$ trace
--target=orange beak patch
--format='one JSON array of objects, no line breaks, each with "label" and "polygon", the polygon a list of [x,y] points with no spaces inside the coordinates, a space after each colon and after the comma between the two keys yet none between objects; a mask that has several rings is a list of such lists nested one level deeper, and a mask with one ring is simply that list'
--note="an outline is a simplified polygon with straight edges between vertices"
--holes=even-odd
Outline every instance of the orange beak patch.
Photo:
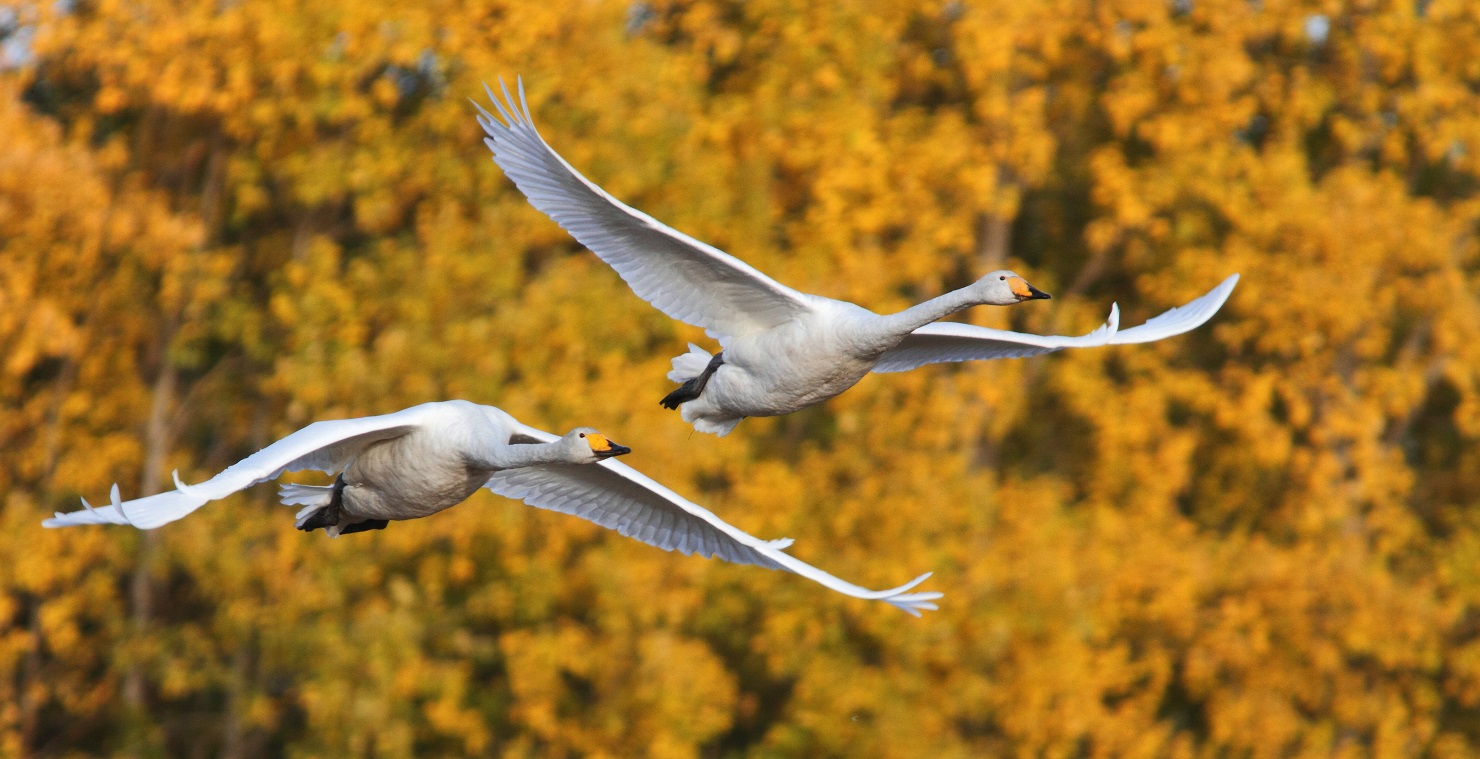
[{"label": "orange beak patch", "polygon": [[1014,276],[1007,279],[1009,286],[1013,294],[1020,298],[1027,299],[1032,298],[1033,294],[1028,284],[1023,278]]},{"label": "orange beak patch", "polygon": [[587,433],[586,439],[594,452],[602,452],[611,450],[612,446],[609,440],[603,435],[595,433]]}]

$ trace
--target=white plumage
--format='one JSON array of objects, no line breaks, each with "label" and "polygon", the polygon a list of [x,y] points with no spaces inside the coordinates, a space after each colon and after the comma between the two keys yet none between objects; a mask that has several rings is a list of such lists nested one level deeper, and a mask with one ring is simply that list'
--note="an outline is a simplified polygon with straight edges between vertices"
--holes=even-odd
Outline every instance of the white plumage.
[{"label": "white plumage", "polygon": [[744,417],[783,415],[836,396],[871,372],[900,371],[931,363],[1029,356],[1069,348],[1148,342],[1180,334],[1201,325],[1223,305],[1238,280],[1236,273],[1205,295],[1133,329],[1118,332],[1118,309],[1113,307],[1108,325],[1080,337],[1041,336],[935,321],[975,305],[1005,305],[1049,297],[1010,271],[995,271],[968,286],[891,315],[880,315],[851,303],[795,291],[720,250],[688,236],[619,201],[583,177],[545,142],[534,126],[520,82],[518,103],[505,86],[502,100],[487,92],[502,120],[477,105],[493,158],[535,207],[548,215],[615,270],[635,293],[672,318],[703,328],[724,348],[719,360],[711,364],[707,352],[696,346],[674,360],[670,378],[686,384],[663,401],[699,430],[724,436]]},{"label": "white plumage", "polygon": [[148,530],[182,518],[207,503],[288,472],[313,469],[340,476],[335,486],[281,485],[282,503],[301,507],[295,525],[308,531],[322,526],[332,536],[385,526],[385,521],[421,518],[458,504],[482,487],[540,508],[578,516],[661,549],[793,572],[845,595],[886,602],[913,615],[935,607],[939,592],[907,592],[930,576],[929,572],[900,587],[875,592],[842,580],[783,552],[791,540],[759,540],[613,458],[629,451],[589,428],[578,428],[560,437],[522,424],[500,409],[459,400],[424,404],[382,416],[314,423],[264,448],[203,483],[187,486],[175,476],[176,491],[121,502],[117,485],[111,490],[111,505],[63,513],[42,522],[47,527],[93,524],[125,524]]}]

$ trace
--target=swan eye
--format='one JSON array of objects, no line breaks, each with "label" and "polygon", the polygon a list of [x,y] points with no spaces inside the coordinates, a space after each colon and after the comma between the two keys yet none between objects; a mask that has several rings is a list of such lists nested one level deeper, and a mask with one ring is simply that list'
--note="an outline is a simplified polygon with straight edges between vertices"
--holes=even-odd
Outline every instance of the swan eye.
[{"label": "swan eye", "polygon": [[581,438],[585,438],[587,434],[583,433],[579,433],[579,437]]},{"label": "swan eye", "polygon": [[1004,274],[1003,276],[999,276],[999,280],[1004,281],[1006,280],[1006,276]]}]

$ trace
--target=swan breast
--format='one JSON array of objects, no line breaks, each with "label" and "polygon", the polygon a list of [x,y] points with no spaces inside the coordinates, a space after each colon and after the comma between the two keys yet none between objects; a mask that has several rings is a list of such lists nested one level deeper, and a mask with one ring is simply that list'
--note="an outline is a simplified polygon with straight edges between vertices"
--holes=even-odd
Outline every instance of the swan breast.
[{"label": "swan breast", "polygon": [[868,332],[868,318],[874,314],[850,303],[832,301],[836,307],[820,308],[813,313],[759,333],[729,339],[724,346],[725,363],[714,376],[704,393],[713,403],[746,416],[767,416],[789,413],[841,393],[869,373],[884,347],[875,346]]},{"label": "swan breast", "polygon": [[344,509],[352,516],[377,519],[409,519],[427,516],[455,505],[465,500],[485,484],[491,472],[471,465],[466,454],[474,434],[491,432],[478,429],[478,421],[458,414],[446,424],[425,426],[401,437],[374,444],[355,459],[345,471]]}]

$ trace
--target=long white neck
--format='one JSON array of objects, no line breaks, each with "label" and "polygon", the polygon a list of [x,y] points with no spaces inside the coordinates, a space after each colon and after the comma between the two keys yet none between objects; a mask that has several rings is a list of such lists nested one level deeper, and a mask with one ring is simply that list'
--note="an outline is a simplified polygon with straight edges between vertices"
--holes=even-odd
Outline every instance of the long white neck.
[{"label": "long white neck", "polygon": [[485,456],[491,469],[507,469],[554,463],[571,463],[571,458],[564,439],[549,443],[513,444],[497,446]]},{"label": "long white neck", "polygon": [[885,348],[892,347],[914,330],[973,306],[982,304],[984,300],[975,287],[968,286],[928,300],[894,314],[880,316],[875,324],[879,340],[888,342]]}]

